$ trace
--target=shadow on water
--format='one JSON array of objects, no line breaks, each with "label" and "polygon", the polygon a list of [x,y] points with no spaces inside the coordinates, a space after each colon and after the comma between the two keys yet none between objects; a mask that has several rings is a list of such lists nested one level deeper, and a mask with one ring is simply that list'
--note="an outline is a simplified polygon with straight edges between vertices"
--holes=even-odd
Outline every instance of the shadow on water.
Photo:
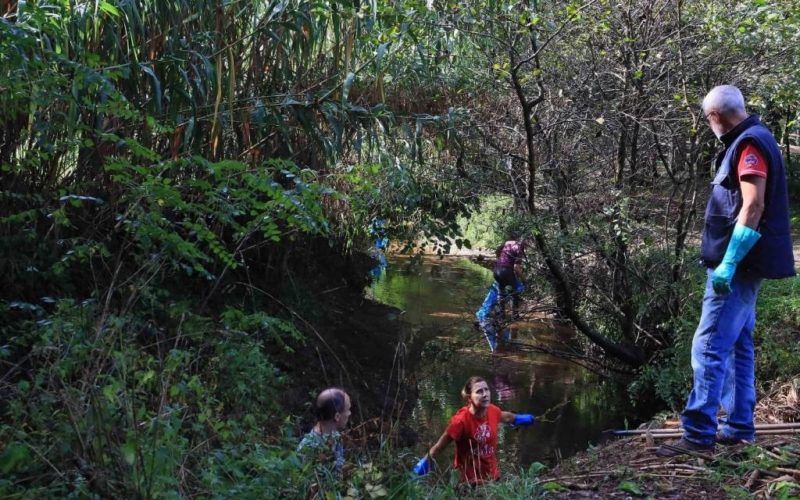
[{"label": "shadow on water", "polygon": [[[408,258],[392,257],[385,272],[367,292],[369,297],[403,310],[403,319],[412,329],[412,340],[424,343],[420,359],[408,361],[419,387],[419,398],[413,411],[411,423],[420,435],[419,454],[424,453],[443,431],[450,417],[462,404],[459,393],[465,380],[472,375],[483,376],[491,386],[493,403],[509,411],[545,415],[547,421],[540,421],[529,428],[515,429],[503,426],[499,434],[500,461],[525,466],[535,461],[551,463],[598,442],[604,429],[624,426],[627,406],[623,390],[574,364],[545,354],[528,352],[511,347],[494,354],[490,353],[486,341],[473,326],[474,315],[493,279],[490,271],[465,259],[423,259],[420,263]],[[520,344],[567,342],[573,337],[571,331],[541,323],[524,323],[512,326],[512,339]],[[451,451],[436,457],[448,461]]]}]

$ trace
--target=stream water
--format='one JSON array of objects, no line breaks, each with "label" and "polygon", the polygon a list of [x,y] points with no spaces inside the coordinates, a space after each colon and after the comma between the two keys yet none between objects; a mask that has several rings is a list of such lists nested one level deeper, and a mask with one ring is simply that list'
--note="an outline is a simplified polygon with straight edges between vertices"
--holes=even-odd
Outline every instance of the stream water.
[{"label": "stream water", "polygon": [[[411,330],[411,342],[423,342],[422,356],[407,362],[420,392],[411,417],[420,438],[418,449],[420,457],[442,433],[451,417],[462,405],[460,390],[467,378],[473,375],[483,376],[491,386],[493,403],[509,411],[534,414],[539,419],[532,427],[518,429],[502,426],[499,436],[500,464],[526,466],[533,462],[552,463],[598,442],[604,429],[624,427],[626,420],[626,401],[623,392],[580,366],[549,355],[530,351],[526,345],[554,345],[574,339],[572,331],[546,321],[522,322],[512,325],[512,346],[492,354],[484,337],[473,326],[474,315],[493,280],[490,271],[464,258],[428,258],[417,261],[408,258],[392,257],[386,270],[367,292],[369,297],[403,310],[402,318]],[[451,461],[452,446],[436,460]]]}]

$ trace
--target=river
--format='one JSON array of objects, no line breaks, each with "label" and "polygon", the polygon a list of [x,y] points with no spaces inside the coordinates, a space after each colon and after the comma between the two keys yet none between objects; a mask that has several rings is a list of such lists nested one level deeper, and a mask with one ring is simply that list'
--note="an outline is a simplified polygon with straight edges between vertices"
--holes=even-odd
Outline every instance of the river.
[{"label": "river", "polygon": [[[581,367],[550,355],[530,351],[527,346],[568,344],[575,341],[571,329],[555,326],[548,320],[522,322],[512,325],[512,345],[492,354],[485,339],[473,326],[474,315],[493,280],[490,271],[464,258],[425,258],[421,260],[391,256],[388,267],[367,292],[368,297],[403,310],[402,318],[411,332],[409,342],[423,342],[421,357],[407,362],[420,393],[412,412],[411,425],[419,434],[418,452],[420,457],[443,431],[449,419],[463,404],[459,393],[466,379],[474,374],[484,377],[491,387],[493,403],[509,411],[534,414],[540,419],[529,428],[501,427],[499,438],[499,456],[501,464],[525,467],[534,462],[552,464],[599,441],[604,429],[625,427],[627,402],[624,392]],[[452,455],[451,449],[436,459],[448,461]]]}]

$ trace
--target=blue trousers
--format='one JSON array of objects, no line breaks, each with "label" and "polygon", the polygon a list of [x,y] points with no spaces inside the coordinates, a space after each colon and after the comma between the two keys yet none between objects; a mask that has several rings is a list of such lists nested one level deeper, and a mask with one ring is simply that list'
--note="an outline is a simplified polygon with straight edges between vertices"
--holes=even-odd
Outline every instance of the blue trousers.
[{"label": "blue trousers", "polygon": [[717,430],[717,413],[721,404],[728,415],[720,422],[720,432],[726,436],[751,441],[755,432],[753,418],[756,399],[755,394],[755,358],[753,340],[753,332],[755,325],[755,306],[762,279],[750,277],[743,273],[737,273],[733,279],[730,293],[721,295],[714,292],[711,280],[713,270],[709,268],[707,277],[700,322],[693,338],[691,360],[694,377],[693,387],[681,418],[685,431],[684,438],[699,445],[710,445],[714,443]]}]

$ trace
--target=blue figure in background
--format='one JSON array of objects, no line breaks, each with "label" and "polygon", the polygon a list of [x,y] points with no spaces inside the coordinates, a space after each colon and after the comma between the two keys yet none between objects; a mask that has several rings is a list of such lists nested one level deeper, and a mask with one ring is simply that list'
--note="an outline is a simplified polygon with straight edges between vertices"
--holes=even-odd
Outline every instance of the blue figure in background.
[{"label": "blue figure in background", "polygon": [[[501,305],[501,289],[496,281],[491,286],[480,308],[476,313],[476,316],[479,328],[486,338],[492,353],[497,349],[498,331],[501,327],[501,320],[503,316]],[[505,343],[510,341],[510,330],[507,328],[501,332],[501,341]]]},{"label": "blue figure in background", "polygon": [[385,222],[382,218],[374,218],[369,229],[369,233],[375,238],[374,243],[374,248],[372,251],[372,255],[379,263],[369,271],[369,275],[376,279],[380,277],[388,265],[387,259],[385,255],[385,250],[388,246],[389,240],[386,235]]}]

